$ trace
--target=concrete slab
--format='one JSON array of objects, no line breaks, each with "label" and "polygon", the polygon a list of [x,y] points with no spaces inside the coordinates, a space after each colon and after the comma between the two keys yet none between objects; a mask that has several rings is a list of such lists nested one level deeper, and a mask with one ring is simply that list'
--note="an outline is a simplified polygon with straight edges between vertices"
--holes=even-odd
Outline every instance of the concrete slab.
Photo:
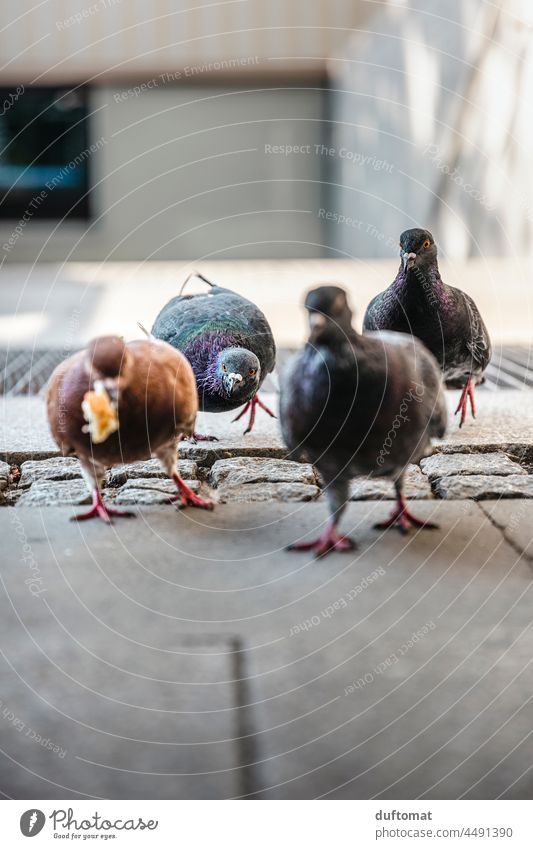
[{"label": "concrete slab", "polygon": [[0,400],[0,459],[4,460],[9,463],[21,463],[27,460],[39,460],[60,455],[58,449],[51,436],[47,422],[44,401],[39,397],[23,397],[7,398],[3,396]]},{"label": "concrete slab", "polygon": [[[280,436],[279,421],[258,410],[254,430],[245,436],[243,432],[246,426],[243,420],[233,423],[235,412],[216,414],[198,414],[197,427],[199,432],[217,436],[218,442],[180,443],[180,458],[198,461],[203,465],[212,465],[216,460],[239,456],[283,457],[287,453]],[[60,455],[49,431],[43,398],[34,396],[30,397],[1,398],[0,403],[0,458],[10,463],[19,463],[32,459],[37,460]],[[277,398],[274,394],[262,393],[265,402],[277,410]]]},{"label": "concrete slab", "polygon": [[533,392],[506,390],[490,392],[481,390],[476,393],[476,419],[468,416],[463,426],[459,428],[459,417],[453,414],[459,399],[459,391],[447,391],[449,418],[447,433],[441,443],[436,442],[444,452],[466,452],[479,450],[517,453],[530,450],[533,443]]},{"label": "concrete slab", "polygon": [[[449,426],[445,439],[436,442],[437,450],[449,453],[468,453],[477,451],[506,452],[528,459],[533,455],[533,392],[504,390],[495,392],[482,391],[477,394],[477,419],[467,419],[462,429],[453,414],[459,394],[456,390],[447,392],[449,415]],[[273,419],[260,410],[257,414],[254,430],[245,436],[243,432],[246,426],[243,420],[231,422],[236,413],[198,414],[197,431],[218,437],[218,442],[181,443],[180,457],[194,460],[202,465],[211,466],[216,460],[240,456],[284,458],[286,452],[281,435],[278,419]],[[3,398],[0,404],[0,459],[13,462],[57,456],[58,451],[49,433],[43,400],[37,396],[16,398]],[[276,393],[261,393],[265,401],[277,413],[278,402]]]},{"label": "concrete slab", "polygon": [[[163,507],[138,510],[137,518],[112,525],[68,523],[74,508],[0,510],[0,527],[5,558],[0,608],[0,639],[4,655],[2,700],[24,723],[69,752],[64,758],[31,740],[0,715],[0,745],[7,754],[2,790],[20,797],[74,794],[179,797],[253,795],[262,797],[405,798],[495,797],[530,798],[533,790],[526,734],[530,734],[531,570],[476,503],[418,501],[415,512],[440,523],[440,530],[401,535],[373,530],[373,523],[386,517],[391,505],[372,502],[350,503],[341,527],[359,541],[358,551],[320,559],[283,551],[284,545],[323,528],[325,510],[322,504],[235,504],[220,506],[212,513]],[[231,663],[228,650],[241,648]]]},{"label": "concrete slab", "polygon": [[[100,573],[99,567],[115,559],[126,562],[109,538],[104,543],[107,554],[93,562],[95,576],[85,573],[80,583],[70,572],[70,566],[92,560],[90,549],[74,552],[80,536],[62,513],[59,549],[52,525],[36,512],[19,511],[11,521],[11,536],[2,577],[0,639],[2,645],[0,711],[0,790],[14,798],[224,798],[237,795],[246,788],[239,766],[241,724],[238,675],[239,646],[232,635],[189,634],[186,624],[157,613],[157,593],[138,605]],[[21,540],[31,553],[22,562]],[[135,622],[135,629],[124,628],[127,618]],[[1,515],[6,531],[7,510]],[[159,582],[158,592],[165,593],[164,584]]]}]

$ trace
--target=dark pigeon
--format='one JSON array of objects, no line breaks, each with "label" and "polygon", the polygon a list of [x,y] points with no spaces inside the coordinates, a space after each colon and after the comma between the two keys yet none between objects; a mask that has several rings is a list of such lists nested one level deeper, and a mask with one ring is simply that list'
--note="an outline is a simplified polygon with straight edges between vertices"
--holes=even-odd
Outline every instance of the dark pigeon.
[{"label": "dark pigeon", "polygon": [[324,481],[329,508],[329,520],[325,530],[317,539],[292,545],[295,550],[314,550],[319,557],[331,550],[351,550],[355,545],[350,538],[338,535],[337,526],[348,500],[350,479],[356,475],[392,477],[396,488],[397,504],[389,519],[376,527],[385,528],[395,525],[404,533],[412,526],[431,528],[436,526],[415,518],[408,509],[402,492],[405,468],[429,453],[431,438],[444,436],[447,416],[441,373],[433,357],[415,337],[390,332],[359,335],[351,326],[352,315],[344,291],[336,286],[323,286],[308,293],[305,304],[309,314],[310,336],[305,348],[291,360],[282,376],[280,413],[283,434],[293,459],[307,459],[317,467]]},{"label": "dark pigeon", "polygon": [[488,331],[472,298],[460,290],[445,284],[440,277],[437,259],[437,249],[432,234],[426,230],[416,228],[404,231],[400,237],[401,259],[400,268],[393,283],[369,303],[362,326],[364,330],[391,330],[412,334],[421,339],[439,362],[447,387],[463,389],[456,412],[461,412],[460,427],[464,423],[469,399],[472,414],[475,418],[474,386],[484,381],[483,374],[491,358],[491,345]]},{"label": "dark pigeon", "polygon": [[271,329],[265,316],[255,304],[231,290],[214,285],[202,275],[195,272],[186,279],[181,291],[191,277],[196,276],[209,285],[210,289],[207,293],[177,296],[168,302],[157,317],[151,331],[153,336],[165,341],[183,353],[191,364],[196,378],[200,409],[206,412],[220,412],[229,411],[245,405],[234,422],[250,411],[249,421],[245,433],[252,431],[258,405],[274,418],[274,413],[259,399],[258,392],[267,374],[274,370],[276,350]]}]

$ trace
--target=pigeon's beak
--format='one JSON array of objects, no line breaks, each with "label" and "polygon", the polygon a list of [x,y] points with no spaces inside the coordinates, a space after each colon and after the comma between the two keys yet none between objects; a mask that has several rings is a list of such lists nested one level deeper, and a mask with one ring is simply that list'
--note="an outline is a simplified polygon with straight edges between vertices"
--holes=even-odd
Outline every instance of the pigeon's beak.
[{"label": "pigeon's beak", "polygon": [[402,252],[402,259],[403,265],[405,270],[410,270],[414,267],[417,257],[416,253],[412,252]]},{"label": "pigeon's beak", "polygon": [[230,393],[234,391],[235,386],[243,382],[243,376],[238,373],[229,373],[227,376],[227,381],[229,388]]}]

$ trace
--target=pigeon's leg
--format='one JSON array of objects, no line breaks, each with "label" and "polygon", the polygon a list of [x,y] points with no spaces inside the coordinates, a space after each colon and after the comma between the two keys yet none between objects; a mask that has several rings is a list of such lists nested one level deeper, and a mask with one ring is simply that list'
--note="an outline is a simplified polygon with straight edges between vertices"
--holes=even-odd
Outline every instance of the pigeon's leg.
[{"label": "pigeon's leg", "polygon": [[247,401],[245,405],[241,411],[232,421],[233,422],[240,420],[245,413],[250,409],[251,405],[251,401]]},{"label": "pigeon's leg", "polygon": [[257,393],[246,404],[242,410],[232,421],[234,422],[239,420],[250,409],[250,415],[248,425],[243,434],[246,434],[252,431],[255,420],[256,412],[256,407],[258,406],[266,412],[271,417],[276,418],[275,414],[271,411],[269,407],[262,402]]},{"label": "pigeon's leg", "polygon": [[177,454],[174,443],[161,447],[156,454],[162,466],[166,473],[175,483],[178,489],[178,493],[168,498],[169,502],[179,502],[180,507],[192,506],[209,510],[213,510],[214,506],[212,501],[202,498],[194,493],[186,484],[178,473],[176,464]]},{"label": "pigeon's leg", "polygon": [[336,529],[346,506],[348,491],[347,483],[343,481],[331,484],[327,491],[328,504],[330,508],[330,515],[325,530],[315,539],[292,544],[286,548],[290,551],[315,551],[315,557],[320,558],[332,551],[351,551],[356,548],[356,544],[350,537],[340,535]]},{"label": "pigeon's leg", "polygon": [[209,510],[214,510],[214,503],[210,500],[201,498],[192,491],[183,480],[176,470],[171,476],[175,483],[178,489],[178,493],[174,496],[169,496],[169,502],[179,501],[179,506],[182,507],[191,506]]},{"label": "pigeon's leg", "polygon": [[407,534],[411,527],[415,527],[429,529],[438,529],[438,525],[428,521],[420,519],[413,515],[408,509],[403,492],[403,481],[401,478],[395,482],[395,486],[397,498],[397,503],[390,516],[387,520],[374,525],[375,529],[384,530],[393,527],[397,527],[402,534]]},{"label": "pigeon's leg", "polygon": [[462,390],[457,408],[456,407],[455,414],[461,412],[459,426],[461,428],[466,418],[467,408],[467,402],[470,402],[472,417],[475,418],[474,384],[473,379],[469,378]]},{"label": "pigeon's leg", "polygon": [[476,409],[475,408],[474,387],[474,383],[471,377],[468,383],[468,393],[470,404],[472,417],[475,418]]},{"label": "pigeon's leg", "polygon": [[130,511],[120,509],[104,505],[99,488],[95,488],[92,493],[93,502],[91,507],[88,511],[72,516],[70,520],[80,521],[84,521],[88,519],[97,517],[103,520],[106,524],[111,524],[111,516],[132,517],[136,515]]},{"label": "pigeon's leg", "polygon": [[83,521],[93,518],[99,518],[108,524],[111,524],[111,516],[133,517],[135,514],[129,511],[111,507],[104,504],[101,494],[101,487],[105,474],[105,469],[94,464],[87,464],[82,462],[82,470],[84,478],[92,492],[92,506],[88,511],[72,516],[70,520],[79,521]]}]

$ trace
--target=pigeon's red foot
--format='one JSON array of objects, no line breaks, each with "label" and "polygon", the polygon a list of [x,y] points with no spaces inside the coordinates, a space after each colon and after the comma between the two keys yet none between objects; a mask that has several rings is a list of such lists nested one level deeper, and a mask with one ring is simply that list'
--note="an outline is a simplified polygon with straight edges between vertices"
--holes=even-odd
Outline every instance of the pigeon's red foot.
[{"label": "pigeon's red foot", "polygon": [[463,388],[455,414],[459,412],[461,413],[459,425],[461,428],[466,418],[467,408],[467,401],[470,400],[470,405],[472,417],[475,418],[474,384],[472,378],[470,378]]},{"label": "pigeon's red foot", "polygon": [[232,421],[235,422],[239,420],[246,412],[250,411],[250,415],[247,428],[244,432],[244,434],[250,433],[253,428],[255,420],[257,406],[264,410],[267,414],[273,418],[277,417],[270,409],[270,408],[261,401],[258,394],[255,394],[251,400],[247,402],[242,410]]},{"label": "pigeon's red foot", "polygon": [[315,551],[316,558],[323,557],[331,551],[353,551],[356,547],[356,543],[349,537],[339,535],[333,522],[329,522],[324,531],[319,537],[313,540],[292,544],[287,547],[287,551]]},{"label": "pigeon's red foot", "polygon": [[214,503],[208,499],[203,499],[192,491],[183,480],[178,473],[174,473],[172,477],[178,489],[178,493],[173,496],[169,496],[169,501],[174,502],[179,501],[179,506],[182,507],[191,506],[213,511],[214,507]]},{"label": "pigeon's red foot", "polygon": [[111,524],[111,516],[132,517],[136,515],[130,511],[124,510],[105,505],[102,500],[101,493],[95,489],[92,495],[93,503],[89,511],[70,517],[73,521],[84,521],[93,518],[99,518],[108,524]]},{"label": "pigeon's red foot", "polygon": [[403,494],[398,497],[397,504],[388,519],[373,526],[377,529],[384,530],[393,527],[397,527],[402,534],[407,534],[411,527],[423,528],[431,530],[439,527],[437,524],[417,518],[408,509]]},{"label": "pigeon's red foot", "polygon": [[193,443],[205,441],[206,442],[219,441],[217,437],[196,432],[191,435],[181,437],[185,440]]}]

